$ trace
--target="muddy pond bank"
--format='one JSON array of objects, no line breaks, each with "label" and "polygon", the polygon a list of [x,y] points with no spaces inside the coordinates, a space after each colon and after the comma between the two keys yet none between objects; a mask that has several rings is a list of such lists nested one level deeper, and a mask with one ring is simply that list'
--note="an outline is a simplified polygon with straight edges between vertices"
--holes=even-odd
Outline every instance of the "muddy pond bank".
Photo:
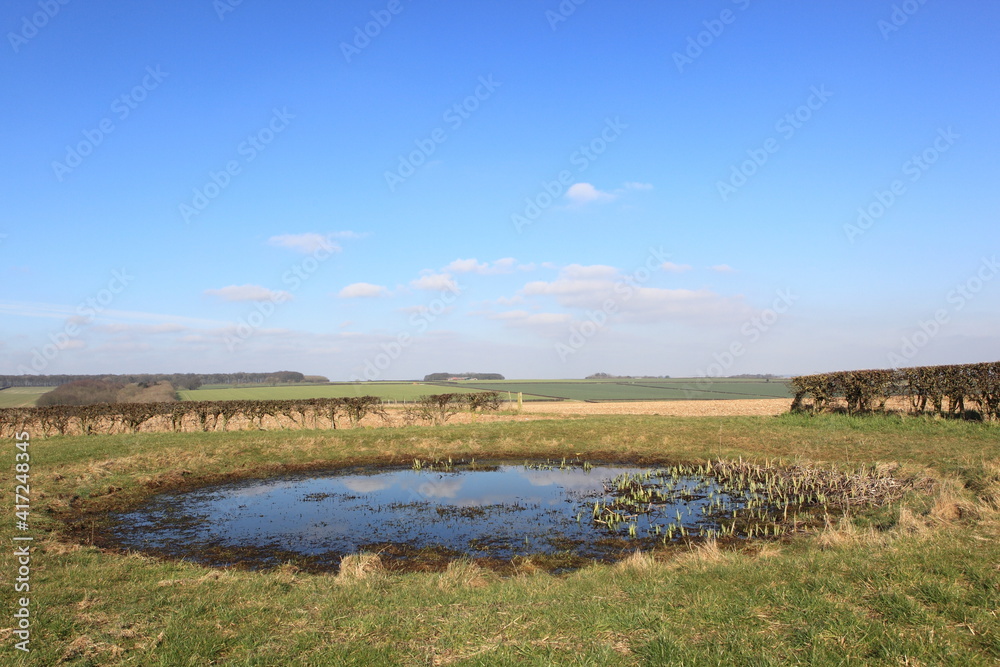
[{"label": "muddy pond bank", "polygon": [[555,572],[621,559],[638,550],[674,549],[708,537],[739,547],[761,539],[782,539],[820,526],[829,518],[858,507],[883,505],[899,497],[908,484],[875,469],[851,474],[804,468],[776,468],[724,461],[698,466],[655,466],[577,461],[413,461],[409,466],[355,466],[333,470],[288,472],[265,479],[245,479],[157,493],[134,507],[107,512],[89,522],[93,544],[117,551],[136,551],[170,559],[182,559],[210,566],[267,569],[290,563],[306,571],[336,571],[344,556],[361,552],[377,553],[389,570],[441,570],[453,559],[467,558],[493,570],[508,570],[527,560]]}]

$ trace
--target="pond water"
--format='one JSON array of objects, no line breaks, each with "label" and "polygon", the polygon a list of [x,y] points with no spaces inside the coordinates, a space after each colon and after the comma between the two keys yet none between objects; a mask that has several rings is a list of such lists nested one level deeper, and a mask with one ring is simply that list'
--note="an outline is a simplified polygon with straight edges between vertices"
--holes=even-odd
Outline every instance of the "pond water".
[{"label": "pond water", "polygon": [[[111,546],[214,565],[240,565],[253,568],[272,567],[288,561],[310,570],[336,569],[342,556],[369,550],[398,563],[459,556],[500,561],[537,554],[557,557],[567,569],[595,560],[612,561],[634,551],[720,528],[727,513],[744,502],[719,490],[710,478],[675,474],[632,466],[547,464],[455,465],[448,463],[431,468],[353,469],[238,482],[155,496],[132,512],[113,515],[109,534]],[[644,496],[642,480],[658,479],[659,496]],[[632,485],[636,490],[628,504],[623,495]]]}]

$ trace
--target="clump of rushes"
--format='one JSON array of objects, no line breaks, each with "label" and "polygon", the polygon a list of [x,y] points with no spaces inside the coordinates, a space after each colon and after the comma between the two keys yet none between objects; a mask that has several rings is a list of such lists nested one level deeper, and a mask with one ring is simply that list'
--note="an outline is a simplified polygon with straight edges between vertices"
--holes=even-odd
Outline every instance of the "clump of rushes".
[{"label": "clump of rushes", "polygon": [[529,461],[525,460],[523,465],[526,470],[552,471],[555,470],[571,470],[580,465],[583,470],[588,472],[593,469],[593,465],[587,461],[583,461],[578,457],[571,460],[564,457],[560,461],[555,462],[548,459],[543,463]]},{"label": "clump of rushes", "polygon": [[605,497],[593,503],[592,522],[616,533],[624,526],[630,538],[657,538],[665,545],[677,536],[684,538],[694,534],[709,538],[772,538],[826,524],[833,517],[845,514],[856,508],[878,507],[895,501],[912,485],[912,481],[897,479],[889,469],[866,465],[850,473],[835,470],[804,466],[759,465],[741,459],[737,461],[717,461],[699,465],[680,465],[637,473],[625,473],[605,483]]},{"label": "clump of rushes", "polygon": [[[455,469],[455,464],[450,456],[446,461],[437,458],[434,462],[425,462],[415,458],[411,469],[418,472],[425,469],[431,472],[453,472]],[[470,465],[474,470],[476,465],[474,458]]]}]

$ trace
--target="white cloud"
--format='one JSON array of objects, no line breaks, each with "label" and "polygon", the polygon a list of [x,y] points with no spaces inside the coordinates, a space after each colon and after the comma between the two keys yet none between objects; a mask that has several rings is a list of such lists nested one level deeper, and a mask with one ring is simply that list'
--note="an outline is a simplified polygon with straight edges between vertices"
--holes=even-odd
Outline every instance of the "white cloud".
[{"label": "white cloud", "polygon": [[167,323],[152,325],[139,325],[120,323],[111,323],[94,327],[94,331],[116,334],[150,334],[177,333],[188,330],[188,327],[175,323]]},{"label": "white cloud", "polygon": [[291,300],[292,296],[289,292],[272,290],[256,285],[247,284],[240,286],[232,285],[217,289],[206,290],[205,294],[216,296],[225,301],[235,302],[254,301],[258,302],[269,301],[276,303]]},{"label": "white cloud", "polygon": [[[301,234],[290,234],[274,236],[268,239],[268,243],[273,246],[289,248],[305,254],[311,254],[321,249],[333,252],[338,252],[341,248],[331,240],[334,234],[324,235],[317,233],[303,233]],[[353,238],[351,237],[340,237],[343,238]]]},{"label": "white cloud", "polygon": [[712,271],[720,273],[734,273],[737,271],[730,266],[726,264],[720,264],[709,267]]},{"label": "white cloud", "polygon": [[476,258],[466,259],[456,259],[442,269],[442,273],[475,273],[481,275],[490,275],[511,273],[515,270],[531,270],[535,268],[533,264],[521,265],[515,258],[507,257],[490,262],[479,262]]},{"label": "white cloud", "polygon": [[67,323],[83,326],[98,320],[152,321],[157,322],[183,323],[193,326],[215,326],[223,323],[219,321],[177,315],[104,309],[94,315],[80,315],[78,310],[86,304],[84,302],[76,306],[30,302],[0,302],[0,314],[37,318],[65,319]]},{"label": "white cloud", "polygon": [[515,310],[497,313],[490,315],[488,319],[503,320],[516,324],[531,326],[534,325],[546,325],[567,323],[572,319],[570,313],[554,313],[548,312],[530,313],[524,310]]},{"label": "white cloud", "polygon": [[590,183],[582,182],[571,185],[564,196],[573,204],[582,205],[597,202],[606,202],[613,201],[629,191],[646,191],[654,189],[651,184],[639,182],[626,182],[620,187],[610,192],[600,190]]},{"label": "white cloud", "polygon": [[566,277],[577,279],[607,278],[618,275],[618,270],[614,267],[606,265],[585,265],[573,264],[567,266],[562,269],[562,275]]},{"label": "white cloud", "polygon": [[33,302],[0,302],[0,314],[24,317],[58,319],[63,319],[68,317],[68,321],[73,324],[87,324],[94,318],[88,316],[74,315],[76,309],[72,306],[67,306],[59,304],[49,304]]},{"label": "white cloud", "polygon": [[452,305],[443,306],[437,303],[433,309],[429,306],[425,304],[418,304],[407,306],[396,309],[398,312],[410,315],[423,315],[427,314],[431,322],[444,315],[449,315],[455,311],[455,307]]},{"label": "white cloud", "polygon": [[613,267],[598,265],[589,266],[571,265],[561,271],[554,281],[535,281],[525,284],[520,293],[526,297],[541,296],[552,296],[560,306],[571,309],[606,310],[608,302],[614,305],[613,313],[617,318],[638,322],[654,322],[680,320],[714,322],[745,316],[750,310],[739,298],[730,298],[708,290],[695,290],[648,287],[636,283],[633,277],[622,273]]},{"label": "white cloud", "polygon": [[111,352],[117,355],[132,353],[146,353],[154,349],[151,344],[144,342],[117,342],[104,344],[95,348],[95,352]]},{"label": "white cloud", "polygon": [[446,266],[443,270],[444,272],[465,273],[483,273],[489,268],[488,264],[479,262],[475,259],[456,259]]},{"label": "white cloud", "polygon": [[592,293],[603,291],[613,284],[614,279],[620,275],[617,269],[611,266],[599,265],[582,266],[576,263],[563,268],[555,281],[534,281],[526,284],[522,290],[524,295],[551,295],[562,296]]},{"label": "white cloud", "polygon": [[369,298],[387,296],[388,290],[386,287],[364,282],[358,282],[345,287],[336,295],[340,298]]},{"label": "white cloud", "polygon": [[459,288],[451,275],[447,273],[441,273],[427,272],[418,279],[411,281],[410,285],[416,289],[438,291],[448,291],[457,292]]},{"label": "white cloud", "polygon": [[665,262],[661,265],[661,269],[666,272],[673,273],[681,273],[692,270],[692,266],[688,264],[678,264],[671,262]]},{"label": "white cloud", "polygon": [[515,310],[513,311],[507,311],[499,313],[490,314],[488,319],[497,319],[502,320],[517,319],[526,317],[529,313],[524,310]]},{"label": "white cloud", "polygon": [[343,485],[349,489],[358,493],[369,493],[383,490],[389,487],[394,483],[388,479],[382,479],[367,477],[349,477],[346,479],[342,480]]},{"label": "white cloud", "polygon": [[617,195],[610,193],[601,191],[597,189],[590,183],[576,183],[567,190],[565,197],[575,204],[586,204],[594,202],[602,202],[614,200]]}]

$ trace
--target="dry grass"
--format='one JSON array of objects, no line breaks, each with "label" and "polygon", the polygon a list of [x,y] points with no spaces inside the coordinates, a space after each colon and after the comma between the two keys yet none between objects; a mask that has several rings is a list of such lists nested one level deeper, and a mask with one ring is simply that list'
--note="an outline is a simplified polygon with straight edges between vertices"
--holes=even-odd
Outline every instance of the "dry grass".
[{"label": "dry grass", "polygon": [[384,566],[379,554],[361,554],[347,555],[342,558],[338,575],[336,579],[337,583],[351,583],[370,579],[384,574]]},{"label": "dry grass", "polygon": [[469,588],[479,588],[487,585],[497,577],[494,573],[483,568],[469,560],[460,559],[451,562],[445,571],[440,574],[437,580],[437,588],[444,590],[449,590]]},{"label": "dry grass", "polygon": [[715,538],[710,538],[692,548],[691,550],[681,554],[675,561],[678,565],[690,564],[701,565],[713,564],[722,562],[729,556],[736,555],[731,552],[726,552],[721,548]]},{"label": "dry grass", "polygon": [[875,544],[884,540],[884,536],[878,533],[872,528],[862,529],[857,527],[847,516],[834,523],[828,521],[825,528],[817,538],[817,544],[824,549],[833,549],[842,548],[864,544]]},{"label": "dry grass", "polygon": [[641,574],[650,574],[663,570],[663,563],[647,552],[637,551],[617,563],[613,567],[620,572],[633,572]]}]

